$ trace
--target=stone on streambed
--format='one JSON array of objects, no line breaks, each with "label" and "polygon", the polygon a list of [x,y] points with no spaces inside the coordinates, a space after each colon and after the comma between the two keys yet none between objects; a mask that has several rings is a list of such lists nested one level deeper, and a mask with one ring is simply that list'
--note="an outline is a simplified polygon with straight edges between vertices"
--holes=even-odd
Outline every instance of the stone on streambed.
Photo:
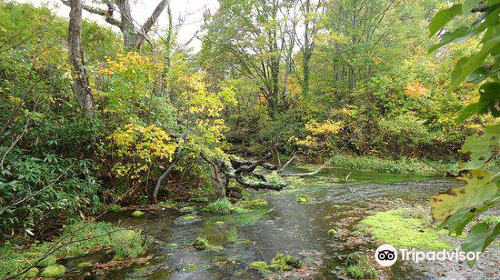
[{"label": "stone on streambed", "polygon": [[47,278],[60,278],[64,276],[66,272],[66,268],[62,265],[56,264],[48,266],[42,271],[43,272],[39,275],[42,277]]},{"label": "stone on streambed", "polygon": [[201,221],[201,218],[194,213],[186,215],[184,215],[179,217],[174,220],[174,224],[178,225],[182,225],[191,224],[196,222]]}]

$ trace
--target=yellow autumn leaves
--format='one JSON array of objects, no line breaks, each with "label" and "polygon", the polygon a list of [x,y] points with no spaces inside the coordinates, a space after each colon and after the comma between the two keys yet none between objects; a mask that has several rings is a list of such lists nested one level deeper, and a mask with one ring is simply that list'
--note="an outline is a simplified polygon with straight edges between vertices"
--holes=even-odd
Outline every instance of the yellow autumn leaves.
[{"label": "yellow autumn leaves", "polygon": [[139,179],[142,173],[146,172],[152,164],[159,166],[171,160],[178,146],[164,130],[155,125],[151,125],[146,127],[135,124],[129,124],[123,129],[119,129],[107,137],[110,142],[111,155],[116,162],[112,169],[113,172],[116,177],[128,177],[132,179]]},{"label": "yellow autumn leaves", "polygon": [[106,58],[106,62],[107,66],[101,66],[98,70],[100,74],[109,75],[119,72],[131,71],[132,73],[136,73],[139,69],[144,67],[149,68],[153,66],[158,64],[157,63],[153,64],[153,63],[149,57],[143,56],[135,52],[129,52],[126,54],[117,54],[117,59],[115,60],[108,56]]},{"label": "yellow autumn leaves", "polygon": [[343,123],[339,121],[336,122],[330,119],[329,119],[322,123],[319,123],[314,120],[308,122],[305,126],[306,131],[310,134],[306,136],[306,138],[301,140],[293,136],[290,140],[295,142],[296,144],[311,148],[327,147],[334,144],[331,138],[337,134],[343,127]]}]

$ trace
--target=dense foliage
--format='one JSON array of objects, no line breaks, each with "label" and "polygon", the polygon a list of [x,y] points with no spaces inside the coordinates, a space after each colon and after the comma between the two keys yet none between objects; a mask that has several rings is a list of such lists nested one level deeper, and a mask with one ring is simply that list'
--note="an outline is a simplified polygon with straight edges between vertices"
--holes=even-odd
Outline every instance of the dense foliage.
[{"label": "dense foliage", "polygon": [[[242,170],[227,163],[238,163],[238,159],[228,154],[259,156],[271,151],[278,161],[281,155],[303,155],[312,161],[330,160],[341,167],[365,169],[359,158],[375,170],[390,172],[437,172],[451,162],[471,159],[459,167],[467,184],[459,196],[439,195],[433,207],[435,219],[444,219],[450,231],[461,233],[469,222],[494,204],[498,196],[498,172],[494,167],[499,145],[498,109],[499,91],[499,4],[497,0],[452,2],[436,0],[401,1],[387,0],[362,1],[354,0],[305,1],[287,0],[220,0],[216,12],[206,12],[200,37],[202,49],[195,51],[176,41],[178,28],[170,22],[168,29],[154,28],[156,35],[140,39],[145,44],[133,45],[126,38],[101,24],[84,20],[82,44],[93,106],[85,109],[75,95],[72,67],[68,63],[68,22],[49,9],[0,0],[0,230],[4,236],[36,236],[73,220],[103,211],[108,204],[127,205],[169,199],[185,200],[195,196],[213,196],[214,201],[204,209],[209,212],[230,213],[239,211],[224,197],[236,183],[251,185],[260,176],[251,170],[241,178]],[[481,221],[474,226],[463,247],[467,250],[484,250],[500,230]],[[285,185],[277,173],[272,173],[266,183]],[[218,176],[226,172],[226,189]],[[264,165],[249,161],[252,168]]]}]

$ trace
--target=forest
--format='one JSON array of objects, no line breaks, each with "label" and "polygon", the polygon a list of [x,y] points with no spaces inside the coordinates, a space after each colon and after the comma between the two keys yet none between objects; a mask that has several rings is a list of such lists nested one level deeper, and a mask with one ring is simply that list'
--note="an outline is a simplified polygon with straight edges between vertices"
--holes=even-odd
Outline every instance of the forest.
[{"label": "forest", "polygon": [[[203,0],[203,9],[189,12],[192,0],[0,0],[0,245],[0,279],[458,279],[500,279],[499,258],[500,111],[500,0]],[[440,251],[462,253],[467,257],[447,260],[429,259]],[[397,256],[391,264],[381,254],[382,244],[390,244]],[[403,249],[423,251],[420,261],[396,252]]]}]

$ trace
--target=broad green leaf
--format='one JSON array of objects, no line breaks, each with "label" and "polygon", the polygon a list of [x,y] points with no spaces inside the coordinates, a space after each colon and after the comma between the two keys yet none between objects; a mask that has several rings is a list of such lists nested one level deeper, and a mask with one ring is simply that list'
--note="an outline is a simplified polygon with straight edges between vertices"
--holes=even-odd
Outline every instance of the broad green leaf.
[{"label": "broad green leaf", "polygon": [[471,82],[477,85],[487,78],[489,75],[488,71],[483,67],[479,67],[472,73],[467,77],[467,81]]},{"label": "broad green leaf", "polygon": [[465,108],[462,111],[458,117],[457,116],[456,123],[459,124],[463,122],[463,121],[473,115],[477,114],[478,108],[477,102],[473,104],[469,105]]},{"label": "broad green leaf", "polygon": [[485,248],[491,243],[500,232],[500,224],[496,224],[495,226],[490,228],[487,223],[483,222],[477,224],[472,227],[470,232],[467,237],[464,241],[462,245],[462,250],[465,252],[484,252]]},{"label": "broad green leaf", "polygon": [[463,2],[462,11],[464,15],[466,15],[472,11],[472,9],[473,9],[478,6],[478,4],[483,0],[466,0]]},{"label": "broad green leaf", "polygon": [[454,214],[440,224],[438,228],[441,229],[447,227],[450,235],[455,234],[459,237],[462,233],[467,224],[475,218],[489,209],[494,206],[495,202],[493,199],[492,201],[488,201],[476,208],[464,208],[460,209]]},{"label": "broad green leaf", "polygon": [[494,152],[500,148],[500,123],[490,126],[486,127],[483,134],[470,137],[464,143],[461,150],[464,153],[470,153],[470,160],[460,165],[461,170],[468,169],[466,170],[479,168],[482,166],[490,159]]},{"label": "broad green leaf", "polygon": [[458,236],[462,234],[463,230],[468,223],[475,217],[474,213],[470,211],[470,208],[464,208],[459,210],[454,214],[447,219],[448,220],[443,221],[439,227],[440,228],[447,226],[449,231],[450,235],[454,233]]},{"label": "broad green leaf", "polygon": [[478,68],[483,65],[484,62],[489,53],[489,50],[485,50],[481,49],[482,50],[467,58],[463,58],[458,61],[451,75],[451,87],[453,88],[457,86],[462,82],[473,72]]},{"label": "broad green leaf", "polygon": [[462,5],[458,4],[456,4],[450,7],[450,8],[438,11],[434,16],[431,21],[429,25],[430,36],[434,35],[441,29],[456,16],[461,14],[462,10]]},{"label": "broad green leaf", "polygon": [[465,186],[452,188],[445,192],[435,195],[431,199],[430,204],[432,211],[433,219],[440,220],[447,218],[455,213],[460,209],[466,207],[475,207],[482,204],[487,201],[494,199],[497,194],[497,186],[490,180],[492,175],[482,170],[472,170],[466,173],[463,173],[460,179],[468,183]]},{"label": "broad green leaf", "polygon": [[459,42],[464,41],[468,39],[472,36],[474,35],[474,30],[466,27],[461,27],[451,32],[446,32],[440,36],[440,38],[439,43],[430,47],[428,53],[431,53],[443,46],[450,43],[455,42]]},{"label": "broad green leaf", "polygon": [[480,99],[478,103],[478,114],[484,114],[489,110],[495,118],[499,115],[499,111],[497,108],[498,104],[497,103],[500,99],[500,83],[487,83],[482,85],[480,89]]}]

